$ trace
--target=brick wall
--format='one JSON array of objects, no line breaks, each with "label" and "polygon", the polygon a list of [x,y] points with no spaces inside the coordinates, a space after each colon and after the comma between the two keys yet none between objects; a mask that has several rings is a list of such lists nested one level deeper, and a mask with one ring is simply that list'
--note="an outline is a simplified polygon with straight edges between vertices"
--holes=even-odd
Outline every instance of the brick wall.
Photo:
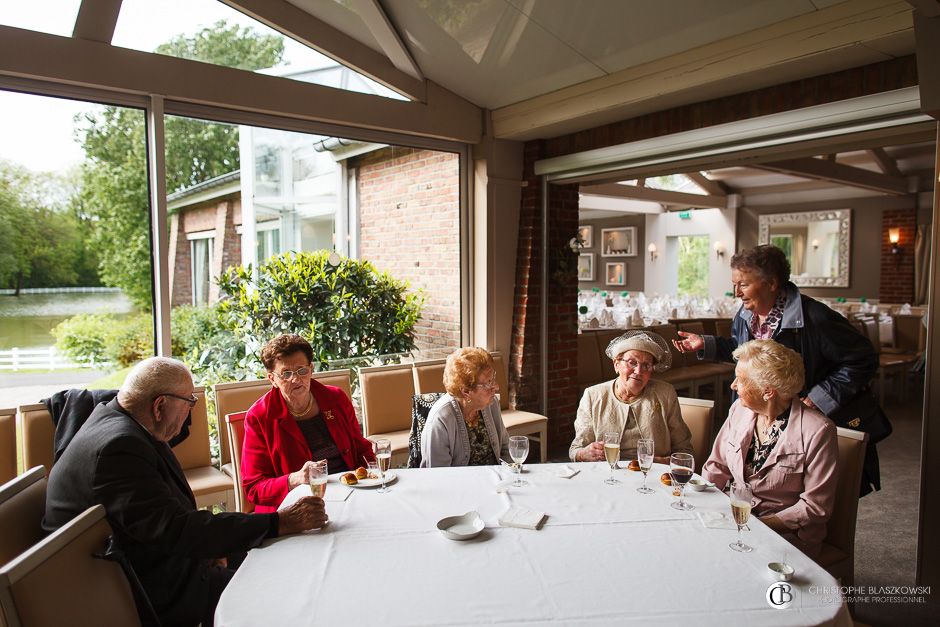
[{"label": "brick wall", "polygon": [[[192,259],[190,242],[186,234],[207,231],[215,231],[214,242],[212,277],[218,276],[224,269],[241,263],[241,236],[235,231],[236,227],[241,221],[241,200],[235,195],[220,199],[213,203],[190,207],[170,217],[170,245],[171,305],[175,306],[192,304]],[[210,303],[219,300],[218,288],[213,281],[210,285]]]},{"label": "brick wall", "polygon": [[388,146],[351,161],[350,166],[358,166],[358,188],[360,231],[360,257],[374,263],[379,270],[387,272],[396,279],[408,281],[413,289],[423,289],[427,299],[415,333],[419,351],[459,347],[461,342],[460,322],[459,160],[457,154]]},{"label": "brick wall", "polygon": [[[542,159],[695,129],[769,114],[917,85],[916,59],[914,55],[662,111],[546,140],[529,141],[525,146],[523,175],[527,185],[522,194],[514,302],[513,339],[511,355],[510,396],[520,409],[540,410],[539,280],[542,249],[540,216],[541,182],[533,173],[534,162]],[[576,275],[572,274],[571,281],[551,279],[548,297],[548,356],[549,406],[545,412],[549,417],[550,442],[553,454],[560,454],[570,443],[578,397],[575,385],[577,317],[576,310]],[[577,186],[551,186],[549,196],[549,255],[574,234],[578,223]],[[902,229],[902,242],[911,241],[898,272],[906,272],[905,263],[909,263],[913,244],[913,222],[909,237]],[[913,290],[913,267],[909,274],[897,279]],[[892,261],[881,266],[895,268]]]},{"label": "brick wall", "polygon": [[[880,292],[879,297],[881,303],[913,303],[914,295],[914,244],[916,232],[916,209],[902,209],[898,210],[885,210],[882,215],[882,230]],[[900,229],[899,244],[902,250],[896,255],[891,252],[891,244],[889,240],[889,231],[892,227]]]}]

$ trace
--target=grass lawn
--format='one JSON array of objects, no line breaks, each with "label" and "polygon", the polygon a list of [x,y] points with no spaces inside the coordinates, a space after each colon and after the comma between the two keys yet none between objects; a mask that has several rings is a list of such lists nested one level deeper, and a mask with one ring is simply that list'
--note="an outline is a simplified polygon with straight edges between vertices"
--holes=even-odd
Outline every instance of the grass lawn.
[{"label": "grass lawn", "polygon": [[116,371],[106,376],[91,382],[86,385],[86,389],[116,389],[120,388],[131,368],[130,365],[129,367]]}]

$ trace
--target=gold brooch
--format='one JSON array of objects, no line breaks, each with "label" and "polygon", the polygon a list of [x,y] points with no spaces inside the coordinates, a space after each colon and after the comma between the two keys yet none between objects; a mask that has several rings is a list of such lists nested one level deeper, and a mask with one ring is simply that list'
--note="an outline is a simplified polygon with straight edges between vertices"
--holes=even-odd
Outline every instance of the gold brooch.
[{"label": "gold brooch", "polygon": [[325,410],[324,415],[326,420],[334,420],[334,416],[333,415],[332,410]]},{"label": "gold brooch", "polygon": [[847,423],[848,427],[855,428],[859,427],[860,423],[860,418],[857,417]]}]

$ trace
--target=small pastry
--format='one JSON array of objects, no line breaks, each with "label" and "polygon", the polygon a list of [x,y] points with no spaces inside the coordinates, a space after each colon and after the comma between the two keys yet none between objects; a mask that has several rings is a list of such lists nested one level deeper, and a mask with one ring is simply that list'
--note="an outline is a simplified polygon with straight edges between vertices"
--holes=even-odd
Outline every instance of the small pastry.
[{"label": "small pastry", "polygon": [[662,483],[667,486],[671,486],[672,484],[671,478],[669,474],[670,473],[663,473],[660,478],[661,483]]},{"label": "small pastry", "polygon": [[361,480],[362,479],[366,479],[368,476],[368,472],[366,468],[362,467],[358,467],[355,471],[355,475],[357,479]]},{"label": "small pastry", "polygon": [[343,484],[350,485],[354,485],[358,483],[358,480],[355,473],[349,472],[342,475],[340,479]]},{"label": "small pastry", "polygon": [[640,466],[638,460],[635,460],[635,459],[630,461],[628,465],[628,469],[632,471],[641,471]]}]

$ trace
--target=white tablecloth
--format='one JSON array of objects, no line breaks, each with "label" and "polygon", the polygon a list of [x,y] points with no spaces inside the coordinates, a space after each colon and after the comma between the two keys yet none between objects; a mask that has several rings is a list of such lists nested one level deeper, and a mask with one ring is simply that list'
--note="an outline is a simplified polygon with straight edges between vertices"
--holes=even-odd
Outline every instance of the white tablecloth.
[{"label": "white tablecloth", "polygon": [[[221,597],[216,616],[216,626],[297,625],[473,625],[498,622],[516,625],[684,624],[694,625],[758,624],[762,626],[845,623],[848,618],[838,593],[824,591],[838,586],[830,575],[754,518],[742,536],[755,551],[740,554],[728,548],[737,532],[705,528],[693,512],[680,512],[668,506],[676,498],[657,480],[666,467],[655,465],[648,482],[656,494],[638,494],[642,474],[618,469],[619,486],[606,486],[607,464],[571,464],[582,471],[570,480],[557,477],[558,465],[528,465],[524,476],[531,486],[497,494],[494,486],[511,475],[505,467],[397,470],[399,478],[385,495],[366,489],[355,490],[345,502],[326,504],[331,523],[322,531],[277,539],[251,552]],[[771,580],[766,563],[785,559],[795,568],[795,598],[789,609],[772,609],[765,598]],[[438,519],[477,510],[488,527],[474,541],[449,541],[435,528]],[[496,520],[511,504],[545,512],[549,517],[539,531],[499,527]],[[702,493],[687,491],[687,500],[700,510],[730,512],[727,497],[713,489]]]}]

